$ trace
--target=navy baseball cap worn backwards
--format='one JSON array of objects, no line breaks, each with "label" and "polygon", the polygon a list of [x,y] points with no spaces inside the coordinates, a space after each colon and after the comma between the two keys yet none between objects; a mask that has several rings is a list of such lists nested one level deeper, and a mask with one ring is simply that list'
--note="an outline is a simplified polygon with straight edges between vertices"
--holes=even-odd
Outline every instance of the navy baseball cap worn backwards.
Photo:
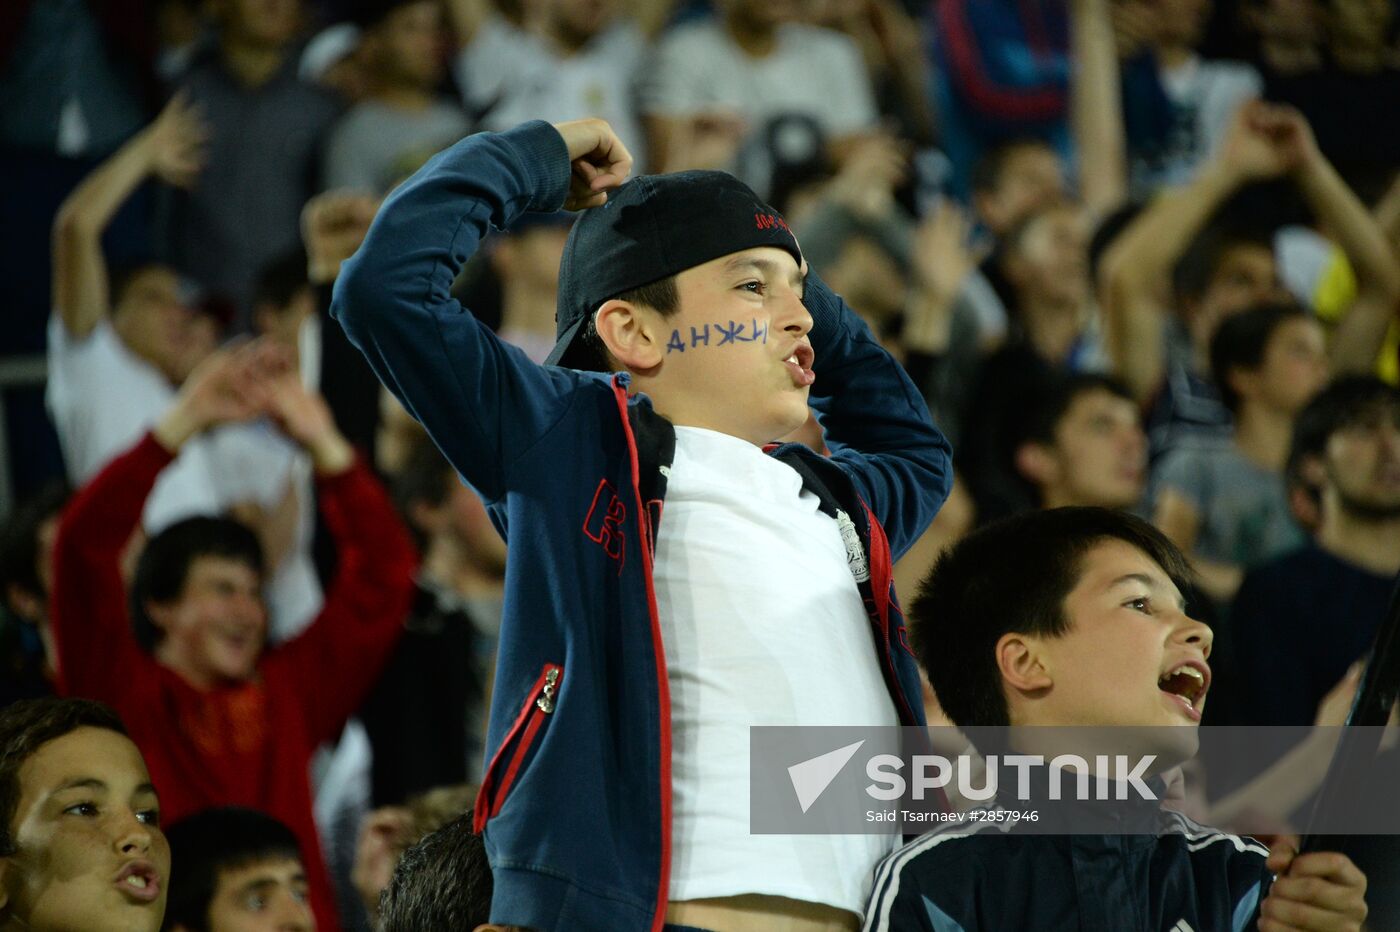
[{"label": "navy baseball cap worn backwards", "polygon": [[610,192],[606,205],[583,211],[570,232],[561,261],[556,310],[557,343],[545,364],[579,368],[572,352],[591,317],[604,302],[626,292],[733,253],[760,246],[786,249],[801,266],[802,256],[796,240],[784,219],[737,178],[719,171],[689,171],[669,174],[639,176]]}]

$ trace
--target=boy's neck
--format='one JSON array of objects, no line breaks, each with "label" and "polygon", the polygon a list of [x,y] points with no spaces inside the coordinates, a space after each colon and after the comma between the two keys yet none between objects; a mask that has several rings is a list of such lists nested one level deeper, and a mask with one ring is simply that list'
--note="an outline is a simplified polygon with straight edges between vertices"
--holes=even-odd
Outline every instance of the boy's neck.
[{"label": "boy's neck", "polygon": [[1323,520],[1318,532],[1318,543],[1321,548],[1339,559],[1376,574],[1390,576],[1400,572],[1400,518],[1375,519],[1355,514],[1335,500],[1335,493],[1329,490],[1326,494],[1333,500],[1324,503]]},{"label": "boy's neck", "polygon": [[1266,471],[1281,474],[1286,464],[1292,435],[1292,418],[1253,401],[1245,400],[1240,407],[1236,421],[1233,437],[1236,447],[1249,462]]},{"label": "boy's neck", "polygon": [[222,57],[225,67],[245,89],[256,89],[267,83],[278,72],[286,56],[286,47],[270,47],[226,39],[222,44]]},{"label": "boy's neck", "polygon": [[731,15],[724,19],[725,31],[734,43],[750,58],[765,58],[776,49],[776,28],[752,23]]}]

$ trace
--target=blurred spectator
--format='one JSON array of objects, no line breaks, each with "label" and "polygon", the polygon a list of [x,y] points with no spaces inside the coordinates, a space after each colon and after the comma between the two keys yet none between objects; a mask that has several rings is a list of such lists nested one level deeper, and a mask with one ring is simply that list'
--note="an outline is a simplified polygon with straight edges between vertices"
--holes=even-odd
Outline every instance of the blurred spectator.
[{"label": "blurred spectator", "polygon": [[1305,536],[1292,517],[1283,478],[1296,414],[1327,381],[1328,368],[1321,326],[1301,309],[1290,305],[1262,305],[1232,316],[1220,324],[1210,344],[1213,380],[1234,420],[1230,436],[1187,438],[1163,456],[1154,469],[1154,523],[1189,556],[1203,590],[1220,605],[1228,605],[1247,570],[1302,545]]},{"label": "blurred spectator", "polygon": [[968,191],[970,170],[986,148],[1009,140],[1031,137],[1043,140],[1063,156],[1069,155],[1068,84],[1070,80],[1068,6],[1055,0],[948,0],[933,7],[934,77],[941,143],[955,167],[953,186],[960,194]]},{"label": "blurred spectator", "polygon": [[370,90],[369,70],[361,44],[359,28],[349,21],[328,26],[310,39],[303,50],[298,67],[298,76],[305,82],[323,87],[333,92],[342,100],[354,104],[365,98]]},{"label": "blurred spectator", "polygon": [[1287,176],[1295,183],[1325,229],[1344,251],[1356,273],[1357,292],[1330,343],[1329,354],[1334,371],[1369,371],[1400,294],[1400,266],[1376,223],[1316,147],[1306,122],[1293,110],[1253,102],[1241,108],[1218,155],[1190,184],[1165,192],[1138,214],[1106,249],[1099,274],[1104,303],[1106,344],[1115,371],[1150,411],[1149,435],[1156,456],[1188,432],[1203,431],[1225,433],[1230,418],[1207,376],[1209,343],[1221,319],[1269,300],[1285,300],[1269,243],[1218,232],[1201,236],[1213,214],[1235,192],[1252,181]]},{"label": "blurred spectator", "polygon": [[[269,374],[278,357],[264,345],[211,356],[189,379],[157,427],[77,494],[61,522],[55,549],[53,619],[61,686],[69,693],[105,697],[130,713],[139,746],[149,755],[166,810],[174,819],[214,804],[258,806],[290,825],[300,841],[311,875],[312,899],[321,928],[338,928],[313,824],[307,766],[313,748],[334,736],[362,700],[401,629],[411,587],[414,552],[384,493],[336,429],[322,401],[304,391],[293,373]],[[229,519],[198,517],[171,526],[145,545],[132,585],[124,583],[118,561],[157,475],[187,440],[220,421],[245,419],[266,410],[308,451],[316,467],[320,500],[340,555],[339,570],[319,615],[299,638],[265,651],[267,616],[260,592],[265,569],[259,541],[249,529]]]},{"label": "blurred spectator", "polygon": [[493,0],[446,0],[460,50],[454,68],[470,119],[481,129],[500,131],[534,118],[552,122],[587,117],[606,119],[628,146],[639,168],[648,165],[658,171],[656,160],[648,161],[644,138],[635,111],[634,86],[650,36],[660,29],[669,15],[673,0],[659,0],[635,6],[646,18],[621,14],[619,0],[547,0],[523,5],[520,18],[509,17]]},{"label": "blurred spectator", "polygon": [[399,804],[412,795],[435,787],[481,779],[488,693],[501,614],[506,547],[476,495],[459,478],[434,445],[424,437],[394,481],[394,494],[405,521],[413,532],[423,556],[412,609],[405,622],[405,632],[360,712],[373,752],[372,801],[375,806]]},{"label": "blurred spectator", "polygon": [[[750,144],[760,156],[772,159],[776,147],[785,144],[783,134],[769,135],[779,119],[797,117],[815,126],[829,153],[841,162],[854,141],[879,131],[870,78],[859,49],[848,35],[799,22],[794,0],[718,0],[715,16],[679,25],[661,39],[641,86],[642,109],[647,121],[649,164],[658,172],[694,168],[735,168],[741,145]],[[624,140],[631,140],[621,127],[615,127]]]},{"label": "blurred spectator", "polygon": [[1322,47],[1324,36],[1324,5],[1316,0],[1247,0],[1239,6],[1245,25],[1256,35],[1258,64],[1263,72],[1278,75],[1298,75],[1316,71],[1323,66]]},{"label": "blurred spectator", "polygon": [[49,601],[52,585],[53,549],[60,513],[69,496],[66,484],[55,482],[19,507],[9,518],[0,534],[0,708],[19,699],[44,697],[52,693],[56,664],[49,612]]},{"label": "blurred spectator", "polygon": [[1012,329],[1005,344],[982,362],[969,396],[969,406],[963,417],[960,469],[976,502],[979,523],[1028,508],[1023,480],[1007,469],[1014,459],[1026,410],[1046,383],[1060,373],[1104,371],[1105,366],[1088,279],[1088,233],[1082,212],[1067,203],[1046,208],[1023,222],[1005,239],[1003,265],[1014,292]]},{"label": "blurred spectator", "polygon": [[1130,510],[1140,505],[1146,484],[1146,439],[1137,407],[1127,389],[1111,377],[1092,374],[1078,374],[1055,379],[1031,406],[1023,439],[1015,450],[1015,469],[1033,488],[1036,507],[1090,506]]},{"label": "blurred spectator", "polygon": [[1314,398],[1297,416],[1289,459],[1290,471],[1314,498],[1320,519],[1315,542],[1248,573],[1230,611],[1237,640],[1243,724],[1297,725],[1310,723],[1321,698],[1371,646],[1383,618],[1396,573],[1400,571],[1400,391],[1368,375],[1341,378]]},{"label": "blurred spectator", "polygon": [[346,188],[372,193],[383,192],[434,153],[467,133],[468,123],[460,108],[437,93],[446,75],[446,27],[441,0],[364,0],[366,8],[360,19],[360,55],[366,70],[369,93],[336,122],[327,146],[323,182],[326,188]]},{"label": "blurred spectator", "polygon": [[359,349],[351,345],[342,327],[330,318],[331,290],[341,264],[357,250],[376,212],[377,201],[367,195],[333,190],[312,198],[303,209],[301,221],[302,237],[307,257],[306,277],[315,298],[315,316],[305,321],[298,337],[304,384],[317,386],[330,408],[340,430],[370,464],[381,466],[377,448],[381,416],[381,395],[388,397]]},{"label": "blurred spectator", "polygon": [[0,13],[0,145],[71,157],[108,155],[145,121],[142,97],[152,89],[152,45],[145,27],[148,4],[142,0],[114,0],[94,4],[83,0],[11,0]]},{"label": "blurred spectator", "polygon": [[802,6],[807,19],[811,24],[843,32],[852,39],[860,50],[871,78],[879,112],[892,115],[897,121],[900,136],[925,146],[934,139],[934,117],[929,97],[931,66],[922,39],[920,25],[899,0],[808,0]]},{"label": "blurred spectator", "polygon": [[500,283],[502,315],[498,335],[504,340],[521,348],[535,363],[543,363],[556,342],[555,314],[560,262],[573,218],[563,211],[554,213],[535,213],[526,215],[514,224],[508,235],[497,240],[490,255],[491,263]]},{"label": "blurred spectator", "polygon": [[383,932],[524,932],[518,927],[489,924],[489,911],[494,885],[483,838],[473,831],[470,818],[463,815],[441,827],[405,851],[383,896]]},{"label": "blurred spectator", "polygon": [[0,901],[0,927],[9,930],[121,930],[125,932],[156,932],[161,926],[171,874],[171,850],[159,826],[161,806],[141,754],[114,711],[99,703],[76,699],[34,699],[0,708],[0,866],[4,870]]},{"label": "blurred spectator", "polygon": [[299,211],[314,190],[324,137],[339,108],[331,94],[300,81],[295,43],[302,27],[302,0],[217,0],[213,7],[217,24],[217,40],[202,48],[178,83],[208,122],[207,160],[197,182],[187,191],[172,195],[165,220],[165,245],[177,267],[237,309],[239,323],[247,324],[253,285],[259,270],[297,245]]},{"label": "blurred spectator", "polygon": [[380,910],[383,894],[394,875],[396,866],[406,850],[431,833],[471,810],[479,788],[474,784],[461,784],[436,788],[411,799],[406,804],[379,808],[367,816],[360,827],[351,878],[372,927],[380,931]]},{"label": "blurred spectator", "polygon": [[1136,9],[1145,28],[1141,48],[1150,58],[1166,107],[1151,142],[1140,139],[1133,152],[1132,177],[1134,189],[1145,195],[1163,184],[1183,184],[1225,143],[1233,118],[1242,104],[1263,95],[1263,83],[1257,71],[1246,63],[1205,59],[1197,52],[1213,6],[1213,0],[1124,0],[1123,6]]},{"label": "blurred spectator", "polygon": [[169,893],[163,932],[312,932],[317,927],[310,907],[308,873],[295,835],[285,824],[256,810],[228,807],[202,810],[171,825],[167,832],[176,872]]},{"label": "blurred spectator", "polygon": [[[152,262],[110,274],[103,254],[102,235],[113,215],[139,185],[154,175],[174,184],[191,184],[201,168],[205,130],[196,109],[178,95],[154,122],[84,180],[60,207],[53,229],[53,303],[48,342],[50,376],[47,387],[48,406],[58,430],[70,478],[76,483],[87,482],[115,453],[128,447],[170,406],[175,387],[214,346],[218,324],[193,308],[178,276],[170,267]],[[202,451],[183,459],[163,482],[157,498],[168,497],[174,510],[189,506],[214,509],[218,503]]]}]

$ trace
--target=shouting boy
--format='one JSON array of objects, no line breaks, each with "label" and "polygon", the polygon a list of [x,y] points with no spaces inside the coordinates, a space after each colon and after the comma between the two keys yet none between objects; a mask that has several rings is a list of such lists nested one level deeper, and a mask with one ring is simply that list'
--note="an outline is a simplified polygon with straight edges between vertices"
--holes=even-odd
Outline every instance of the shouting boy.
[{"label": "shouting boy", "polygon": [[[494,867],[493,922],[545,930],[658,930],[667,922],[700,928],[823,930],[856,928],[869,871],[892,844],[884,837],[749,835],[749,726],[922,724],[919,678],[891,592],[890,565],[925,529],[950,488],[950,450],[913,385],[850,309],[811,274],[787,223],[736,179],[716,171],[640,177],[622,186],[632,158],[606,123],[585,120],[471,136],[436,157],[385,201],[361,249],[337,281],[334,313],[389,386],[483,499],[511,546],[485,774],[475,813]],[[498,340],[450,296],[451,281],[491,228],[508,229],[526,212],[556,208],[586,209],[570,234],[561,265],[555,349],[544,368]],[[806,422],[809,398],[825,430],[829,459],[795,444],[764,448]]]},{"label": "shouting boy", "polygon": [[[910,609],[912,640],[944,712],[961,728],[1019,729],[1009,743],[1034,740],[1022,726],[1107,727],[1132,734],[1148,753],[1181,760],[1181,748],[1192,746],[1210,682],[1211,629],[1186,615],[1182,594],[1190,574],[1184,556],[1159,530],[1123,512],[1080,507],[1029,513],[989,526],[958,543],[938,561]],[[877,872],[864,928],[869,932],[1101,929],[1358,932],[1366,914],[1364,876],[1342,853],[1320,852],[1297,856],[1290,842],[1280,842],[1272,853],[1256,843],[1159,812],[1173,829],[1159,833],[1030,835],[1006,832],[1007,822],[969,820],[929,833],[887,858]],[[1059,824],[1082,832],[1096,810],[1059,806],[1049,811],[1078,820]]]}]

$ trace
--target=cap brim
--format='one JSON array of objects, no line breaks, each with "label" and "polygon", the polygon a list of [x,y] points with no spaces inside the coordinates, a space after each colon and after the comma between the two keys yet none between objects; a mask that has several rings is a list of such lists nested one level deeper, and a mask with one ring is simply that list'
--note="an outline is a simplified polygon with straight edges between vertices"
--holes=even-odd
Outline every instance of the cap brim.
[{"label": "cap brim", "polygon": [[568,368],[577,368],[569,364],[568,359],[573,343],[583,327],[586,319],[580,319],[569,326],[558,339],[554,347],[544,361],[544,365],[557,366]]}]

